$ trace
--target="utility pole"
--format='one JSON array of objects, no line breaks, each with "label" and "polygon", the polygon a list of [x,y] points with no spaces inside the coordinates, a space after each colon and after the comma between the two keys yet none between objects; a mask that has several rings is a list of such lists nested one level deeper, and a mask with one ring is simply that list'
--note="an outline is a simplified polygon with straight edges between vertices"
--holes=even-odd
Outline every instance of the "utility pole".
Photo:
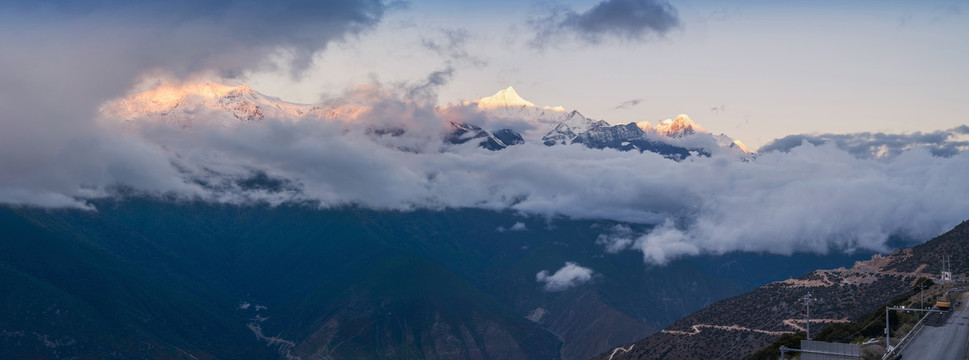
[{"label": "utility pole", "polygon": [[890,340],[890,331],[889,312],[893,310],[900,311],[916,311],[930,313],[943,313],[939,310],[933,309],[914,309],[902,307],[886,307],[885,314],[886,324],[885,328],[886,342],[886,354],[890,354],[894,349],[891,345]]},{"label": "utility pole", "polygon": [[886,325],[885,329],[886,341],[886,353],[889,353],[891,351],[890,336],[889,312],[891,309],[891,307],[886,307]]},{"label": "utility pole", "polygon": [[947,255],[942,255],[942,265],[941,274],[943,285],[951,281],[951,256]]},{"label": "utility pole", "polygon": [[810,331],[810,304],[818,300],[812,297],[810,293],[807,294],[798,300],[803,301],[806,308],[805,314],[806,330],[806,336],[807,340],[811,340]]}]

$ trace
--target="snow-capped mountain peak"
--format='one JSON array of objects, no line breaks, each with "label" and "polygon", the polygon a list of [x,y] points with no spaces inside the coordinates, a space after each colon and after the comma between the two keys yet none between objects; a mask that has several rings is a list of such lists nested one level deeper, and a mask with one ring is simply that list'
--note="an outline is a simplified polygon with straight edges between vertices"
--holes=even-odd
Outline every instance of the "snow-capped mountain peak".
[{"label": "snow-capped mountain peak", "polygon": [[680,115],[675,118],[663,121],[655,127],[646,122],[638,122],[612,125],[603,120],[596,121],[586,118],[576,111],[573,111],[542,139],[545,145],[551,146],[558,145],[579,144],[598,149],[611,148],[623,151],[636,150],[642,152],[652,152],[677,161],[696,155],[709,156],[715,153],[730,154],[741,160],[750,160],[752,157],[744,144],[723,134],[715,136],[685,115]]},{"label": "snow-capped mountain peak", "polygon": [[598,122],[587,118],[577,111],[571,111],[554,129],[544,136],[542,140],[546,145],[563,144],[570,144],[575,137],[582,133],[589,132],[598,125],[603,125],[608,126],[608,124],[601,120]]},{"label": "snow-capped mountain peak", "polygon": [[[589,119],[577,111],[566,112],[561,108],[538,107],[518,95],[514,88],[509,87],[491,96],[457,106],[469,106],[460,111],[476,109],[485,120],[478,119],[479,124],[466,123],[457,115],[444,139],[448,143],[458,145],[477,139],[475,143],[489,150],[498,150],[533,139],[550,146],[557,145],[580,144],[597,149],[610,148],[626,151],[631,150],[654,152],[679,161],[695,154],[707,156],[724,150],[740,155],[741,159],[749,159],[749,151],[744,144],[723,134],[715,136],[684,114],[663,121],[654,127],[646,121],[613,125],[604,120]],[[101,110],[106,119],[118,119],[127,124],[154,121],[190,128],[198,122],[228,126],[267,119],[298,121],[311,117],[332,121],[353,121],[368,108],[364,105],[347,104],[313,105],[293,104],[260,93],[245,85],[230,86],[207,82],[166,84],[107,103]],[[385,131],[376,128],[373,133],[382,136]],[[390,132],[392,136],[399,136],[404,130]],[[445,107],[437,110],[445,113],[451,108]]]},{"label": "snow-capped mountain peak", "polygon": [[547,106],[538,106],[531,102],[522,98],[512,86],[499,91],[493,95],[476,100],[468,101],[463,104],[468,105],[475,105],[480,109],[485,109],[490,110],[508,108],[533,108],[556,111],[565,112],[565,108],[558,106],[553,107]]},{"label": "snow-capped mountain peak", "polygon": [[734,140],[733,143],[735,145],[745,153],[747,153],[749,154],[750,152],[744,143],[739,140]]},{"label": "snow-capped mountain peak", "polygon": [[653,131],[655,130],[649,122],[643,121],[641,122],[635,122],[635,123],[639,128],[645,132],[649,131]]},{"label": "snow-capped mountain peak", "polygon": [[695,133],[710,133],[710,132],[695,122],[688,116],[684,114],[680,114],[673,119],[668,119],[661,122],[656,126],[656,130],[660,133],[667,136],[689,135]]},{"label": "snow-capped mountain peak", "polygon": [[523,106],[534,107],[534,104],[524,99],[517,93],[513,87],[509,86],[509,87],[498,92],[491,96],[480,99],[476,101],[480,108],[489,108],[504,107]]}]

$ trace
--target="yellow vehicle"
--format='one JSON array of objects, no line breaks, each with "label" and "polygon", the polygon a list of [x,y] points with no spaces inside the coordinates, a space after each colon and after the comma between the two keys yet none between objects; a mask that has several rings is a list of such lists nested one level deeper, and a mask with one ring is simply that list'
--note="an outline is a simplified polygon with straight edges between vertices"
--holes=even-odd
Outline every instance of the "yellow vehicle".
[{"label": "yellow vehicle", "polygon": [[946,293],[937,301],[936,306],[941,310],[949,310],[951,306],[951,304]]}]

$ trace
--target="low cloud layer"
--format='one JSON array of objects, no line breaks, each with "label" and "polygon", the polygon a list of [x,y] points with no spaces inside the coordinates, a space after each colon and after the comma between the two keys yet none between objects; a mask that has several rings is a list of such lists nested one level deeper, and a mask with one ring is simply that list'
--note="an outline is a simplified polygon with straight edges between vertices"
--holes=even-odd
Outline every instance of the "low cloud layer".
[{"label": "low cloud layer", "polygon": [[[331,103],[364,107],[352,119],[304,118],[268,118],[244,124],[229,116],[232,126],[202,117],[187,127],[158,121],[121,122],[91,122],[92,128],[105,136],[59,144],[56,139],[35,138],[58,150],[48,154],[43,167],[31,163],[39,154],[10,152],[0,176],[0,201],[12,204],[89,207],[86,200],[114,195],[119,185],[139,193],[231,203],[266,202],[312,202],[323,208],[351,204],[378,209],[457,208],[465,207],[517,211],[538,216],[612,220],[626,225],[604,230],[598,240],[604,252],[640,251],[647,263],[662,264],[681,256],[738,251],[775,253],[886,250],[891,234],[927,240],[969,217],[969,151],[940,156],[923,147],[909,147],[896,155],[875,158],[858,155],[831,142],[815,145],[808,141],[782,151],[768,151],[748,162],[729,155],[693,156],[679,163],[652,153],[589,149],[580,145],[546,147],[537,139],[499,151],[486,151],[473,142],[447,146],[442,140],[448,121],[427,102],[410,100],[411,88],[370,85],[355,89]],[[64,152],[64,147],[84,150],[77,153]],[[516,223],[506,230],[520,230]]]},{"label": "low cloud layer", "polygon": [[591,269],[583,267],[573,262],[566,262],[564,266],[556,271],[554,274],[549,275],[549,271],[543,270],[536,274],[536,281],[543,284],[543,289],[550,292],[563,291],[583,284],[591,280],[593,273]]},{"label": "low cloud layer", "polygon": [[832,143],[858,157],[871,158],[895,157],[905,151],[916,147],[925,149],[937,156],[952,156],[960,152],[969,150],[969,126],[963,125],[951,129],[903,134],[870,133],[870,132],[850,134],[809,134],[791,135],[772,141],[761,148],[759,152],[766,152],[779,151],[786,152],[806,142],[816,145]]},{"label": "low cloud layer", "polygon": [[585,12],[578,12],[561,6],[550,9],[548,15],[531,21],[530,25],[536,34],[529,43],[534,47],[543,48],[554,42],[566,39],[576,39],[586,43],[593,44],[612,39],[631,41],[643,41],[652,36],[662,36],[681,25],[676,8],[667,2],[660,0],[603,0]]}]

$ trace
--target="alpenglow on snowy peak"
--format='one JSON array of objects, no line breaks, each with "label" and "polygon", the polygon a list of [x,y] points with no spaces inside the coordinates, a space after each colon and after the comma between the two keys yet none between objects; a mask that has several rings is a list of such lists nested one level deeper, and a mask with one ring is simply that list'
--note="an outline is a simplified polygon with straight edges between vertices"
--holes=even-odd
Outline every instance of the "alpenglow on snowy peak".
[{"label": "alpenglow on snowy peak", "polygon": [[545,106],[540,107],[529,101],[522,98],[511,85],[505,89],[499,91],[493,95],[475,100],[464,102],[465,105],[475,104],[480,109],[496,109],[514,107],[524,107],[537,108],[562,112],[566,111],[565,108],[558,106],[555,107]]},{"label": "alpenglow on snowy peak", "polygon": [[482,98],[477,101],[478,106],[484,108],[491,108],[503,106],[529,106],[534,107],[534,104],[520,97],[513,87],[509,86],[508,88],[504,89],[489,97]]},{"label": "alpenglow on snowy peak", "polygon": [[101,111],[104,116],[125,121],[146,120],[153,120],[186,126],[190,126],[197,121],[214,121],[223,125],[234,125],[240,121],[247,122],[260,120],[266,117],[283,118],[299,118],[318,108],[308,105],[289,103],[257,92],[245,84],[232,86],[208,82],[195,82],[179,84],[162,84],[152,89],[110,102],[102,107]]},{"label": "alpenglow on snowy peak", "polygon": [[519,96],[513,87],[509,87],[491,96],[472,101],[463,102],[463,106],[473,106],[487,117],[497,120],[518,120],[534,130],[528,135],[540,136],[544,134],[541,140],[546,146],[579,144],[598,149],[610,148],[624,151],[635,150],[642,152],[654,152],[675,160],[681,160],[693,155],[709,156],[714,153],[725,152],[747,161],[753,157],[742,143],[724,134],[714,135],[684,114],[659,122],[655,127],[646,121],[613,125],[603,120],[593,120],[574,110],[570,112],[561,107],[539,107]]},{"label": "alpenglow on snowy peak", "polygon": [[[548,146],[578,144],[597,149],[613,149],[624,151],[652,152],[678,161],[693,156],[710,156],[716,153],[731,154],[743,160],[751,160],[752,156],[741,142],[724,134],[714,135],[684,114],[659,122],[655,127],[646,121],[613,125],[606,121],[590,119],[575,110],[568,112],[561,107],[540,107],[522,98],[512,86],[490,96],[456,105],[452,104],[436,109],[442,119],[450,119],[448,112],[455,109],[477,113],[477,120],[467,122],[451,119],[442,139],[443,143],[455,146],[474,141],[479,147],[494,151],[527,142],[540,142]],[[207,82],[166,84],[105,104],[100,111],[104,116],[126,122],[155,121],[190,128],[198,122],[214,123],[223,126],[239,126],[246,123],[271,119],[293,121],[308,120],[354,122],[360,114],[370,111],[368,105],[293,104],[258,92],[245,85],[231,86]],[[403,128],[372,128],[373,136],[401,136],[411,130]],[[512,129],[525,129],[521,133]],[[499,124],[490,127],[486,124]]]},{"label": "alpenglow on snowy peak", "polygon": [[695,122],[688,116],[684,114],[680,114],[673,119],[669,119],[662,121],[655,127],[658,132],[668,136],[679,136],[697,133],[710,133],[710,132]]},{"label": "alpenglow on snowy peak", "polygon": [[653,152],[678,161],[694,155],[710,156],[716,153],[726,153],[743,160],[749,160],[753,158],[742,143],[724,134],[714,135],[693,121],[687,115],[679,115],[675,119],[662,121],[655,128],[647,122],[640,122],[612,125],[605,121],[589,119],[574,111],[542,138],[546,146],[581,144],[591,148],[602,149],[609,148],[624,151],[636,150],[640,152]]}]

